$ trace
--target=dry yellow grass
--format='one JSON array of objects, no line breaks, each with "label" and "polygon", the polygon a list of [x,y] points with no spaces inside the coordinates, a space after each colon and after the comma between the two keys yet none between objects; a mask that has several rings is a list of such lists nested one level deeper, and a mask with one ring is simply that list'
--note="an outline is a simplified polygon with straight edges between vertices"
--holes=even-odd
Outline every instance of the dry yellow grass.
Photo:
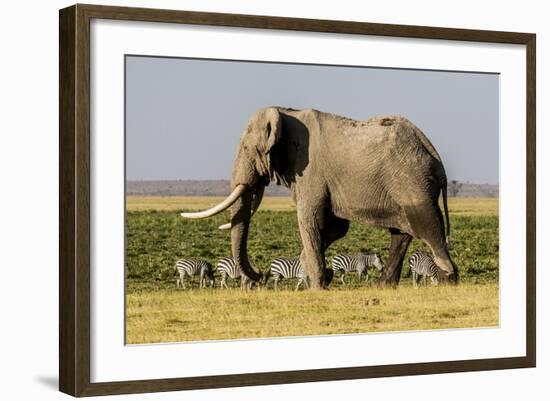
[{"label": "dry yellow grass", "polygon": [[[221,201],[223,197],[174,196],[173,196],[127,196],[127,210],[131,211],[154,210],[164,211],[169,210],[179,210],[183,209],[192,210],[197,210],[207,208],[215,205]],[[498,198],[449,198],[449,209],[451,214],[472,215],[494,215],[498,214]],[[259,210],[284,211],[288,211],[295,210],[295,206],[289,197],[264,197]]]},{"label": "dry yellow grass", "polygon": [[[185,209],[188,210],[199,210],[211,207],[222,201],[225,197],[209,196],[127,196],[127,211],[159,210],[157,211],[180,210]],[[289,197],[264,197],[259,210],[286,211],[295,210],[295,206]]]},{"label": "dry yellow grass", "polygon": [[462,284],[456,287],[446,286],[413,288],[404,283],[397,289],[370,287],[324,291],[319,292],[305,291],[300,292],[264,290],[254,291],[197,289],[189,290],[138,288],[127,294],[127,339],[128,344],[292,336],[458,328],[493,327],[499,324],[498,284]]},{"label": "dry yellow grass", "polygon": [[498,198],[449,198],[448,203],[450,213],[457,215],[498,215],[499,207],[499,203]]}]

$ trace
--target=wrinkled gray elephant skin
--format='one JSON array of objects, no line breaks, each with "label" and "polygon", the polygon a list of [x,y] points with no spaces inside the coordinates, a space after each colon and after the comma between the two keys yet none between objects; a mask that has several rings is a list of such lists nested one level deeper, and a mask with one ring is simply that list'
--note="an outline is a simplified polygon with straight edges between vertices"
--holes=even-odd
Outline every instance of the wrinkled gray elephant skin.
[{"label": "wrinkled gray elephant skin", "polygon": [[[439,268],[453,281],[458,280],[458,271],[450,257],[447,245],[449,230],[446,187],[447,179],[440,156],[425,135],[407,119],[397,116],[377,117],[364,121],[358,121],[311,109],[297,110],[279,107],[267,107],[259,110],[253,115],[241,137],[231,179],[234,199],[231,199],[231,236],[233,257],[248,277],[255,281],[260,281],[260,274],[251,267],[247,253],[247,239],[251,216],[261,201],[264,187],[272,182],[289,187],[296,205],[300,232],[303,245],[301,258],[313,289],[325,288],[331,280],[325,270],[324,253],[329,245],[346,234],[351,220],[389,229],[391,235],[390,254],[381,281],[389,285],[397,285],[401,274],[402,262],[412,237],[422,240],[430,247]],[[443,200],[447,230],[437,201],[441,193]]]}]

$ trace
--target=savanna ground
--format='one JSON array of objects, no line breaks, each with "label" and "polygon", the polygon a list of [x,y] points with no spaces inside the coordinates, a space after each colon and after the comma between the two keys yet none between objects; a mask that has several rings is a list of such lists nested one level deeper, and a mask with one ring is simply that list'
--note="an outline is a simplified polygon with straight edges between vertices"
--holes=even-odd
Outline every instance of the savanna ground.
[{"label": "savanna ground", "polygon": [[[398,289],[381,288],[376,285],[377,271],[369,271],[369,282],[357,283],[355,277],[348,277],[345,286],[336,277],[328,292],[292,291],[295,282],[288,283],[278,292],[268,289],[241,291],[235,282],[229,290],[219,290],[219,276],[214,289],[198,289],[198,277],[192,289],[175,290],[174,262],[181,257],[195,257],[209,260],[214,266],[219,258],[230,255],[230,232],[218,230],[218,226],[229,221],[228,212],[205,220],[183,220],[178,211],[202,209],[216,204],[221,198],[211,197],[127,197],[126,279],[126,340],[128,344],[224,339],[410,330],[497,326],[499,322],[498,273],[498,199],[450,198],[449,205],[451,216],[451,254],[460,269],[460,285],[412,288],[406,262],[403,269],[403,278]],[[282,197],[266,197],[252,221],[248,244],[250,260],[258,269],[265,270],[276,256],[297,257],[301,250],[295,210],[290,199]],[[388,258],[389,236],[386,230],[353,223],[347,235],[328,249],[326,255],[329,267],[333,256],[339,253],[362,252],[380,252],[384,261]],[[414,240],[405,259],[415,250],[427,248],[422,242]]]}]

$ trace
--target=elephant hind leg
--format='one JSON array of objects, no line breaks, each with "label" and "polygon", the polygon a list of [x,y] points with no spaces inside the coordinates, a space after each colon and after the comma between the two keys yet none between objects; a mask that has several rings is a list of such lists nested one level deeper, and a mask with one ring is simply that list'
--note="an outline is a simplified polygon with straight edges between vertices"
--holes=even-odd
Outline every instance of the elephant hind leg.
[{"label": "elephant hind leg", "polygon": [[458,271],[456,266],[450,256],[448,249],[444,226],[443,217],[438,205],[427,205],[410,209],[407,215],[417,237],[427,244],[430,248],[436,264],[447,276],[453,276],[455,279],[458,278]]},{"label": "elephant hind leg", "polygon": [[392,228],[390,229],[391,239],[389,254],[388,260],[382,274],[381,283],[389,286],[396,287],[399,283],[401,275],[403,261],[412,237],[408,234]]}]

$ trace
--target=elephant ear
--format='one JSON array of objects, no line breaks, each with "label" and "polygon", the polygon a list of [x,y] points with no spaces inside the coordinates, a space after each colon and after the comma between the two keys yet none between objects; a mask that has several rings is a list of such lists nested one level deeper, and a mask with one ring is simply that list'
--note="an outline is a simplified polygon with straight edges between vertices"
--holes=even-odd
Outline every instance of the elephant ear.
[{"label": "elephant ear", "polygon": [[274,109],[267,109],[266,112],[266,134],[267,138],[266,145],[265,154],[269,155],[273,148],[277,143],[280,139],[282,134],[282,119],[278,110]]},{"label": "elephant ear", "polygon": [[277,172],[274,165],[275,157],[273,151],[275,146],[280,140],[282,136],[282,118],[278,110],[274,109],[269,109],[266,113],[266,132],[267,138],[265,152],[269,177],[270,181],[275,181],[279,186],[282,182],[282,177]]}]

